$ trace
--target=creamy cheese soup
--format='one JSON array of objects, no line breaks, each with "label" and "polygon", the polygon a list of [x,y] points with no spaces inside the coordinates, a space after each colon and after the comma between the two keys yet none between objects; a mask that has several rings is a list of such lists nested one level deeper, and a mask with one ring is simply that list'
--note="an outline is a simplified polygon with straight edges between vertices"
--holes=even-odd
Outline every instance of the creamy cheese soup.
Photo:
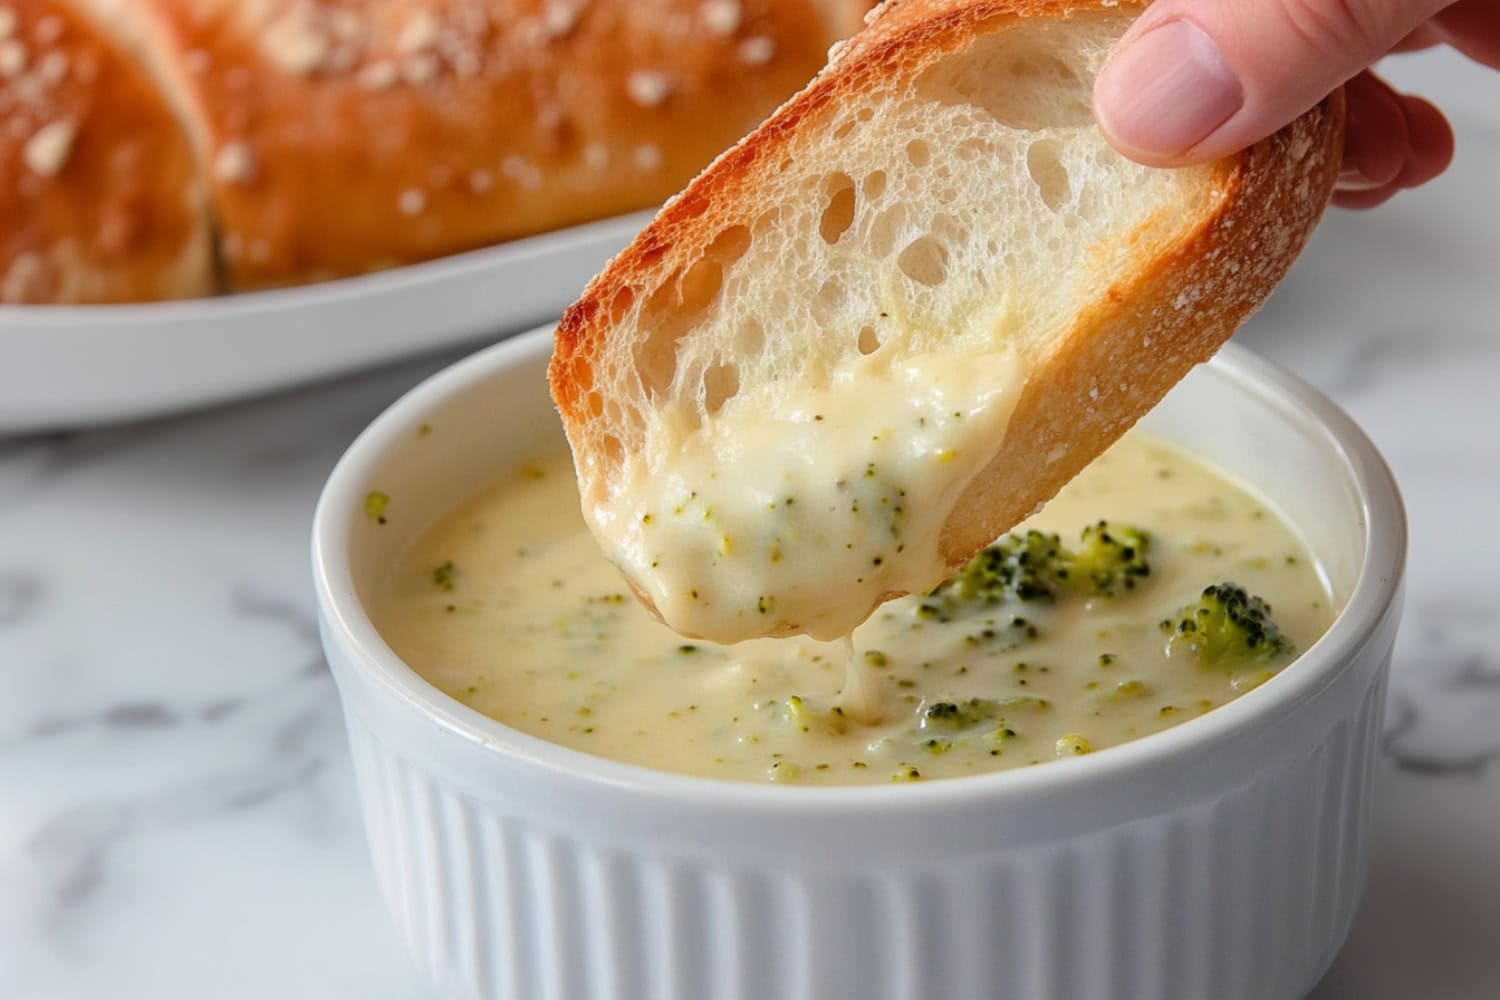
[{"label": "creamy cheese soup", "polygon": [[444,693],[505,724],[577,750],[662,770],[743,781],[842,784],[939,779],[1028,765],[1104,749],[1200,715],[1265,681],[1323,633],[1334,613],[1323,577],[1303,544],[1261,499],[1179,451],[1134,431],[1088,468],[1041,512],[937,591],[884,604],[844,642],[801,637],[751,640],[727,647],[683,638],[655,620],[636,602],[583,523],[571,466],[562,451],[517,470],[441,519],[406,554],[375,603],[377,626],[398,655]]}]

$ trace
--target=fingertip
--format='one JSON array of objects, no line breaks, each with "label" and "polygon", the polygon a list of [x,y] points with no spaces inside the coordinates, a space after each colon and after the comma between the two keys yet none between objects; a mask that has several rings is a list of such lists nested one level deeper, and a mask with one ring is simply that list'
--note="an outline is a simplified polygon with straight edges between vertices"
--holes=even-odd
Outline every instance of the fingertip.
[{"label": "fingertip", "polygon": [[1172,15],[1141,24],[1119,44],[1100,71],[1093,92],[1095,118],[1108,141],[1125,156],[1151,166],[1174,166],[1214,159],[1218,154],[1200,148],[1224,123],[1235,117],[1244,104],[1244,89],[1212,39],[1200,26],[1182,16]]},{"label": "fingertip", "polygon": [[1455,135],[1445,115],[1435,106],[1421,97],[1403,96],[1402,109],[1406,124],[1411,152],[1396,183],[1403,187],[1414,187],[1428,182],[1440,175],[1451,165],[1455,152]]},{"label": "fingertip", "polygon": [[1363,190],[1336,190],[1332,197],[1332,204],[1339,208],[1349,210],[1366,210],[1374,208],[1386,202],[1401,190],[1400,186],[1392,184],[1378,188]]},{"label": "fingertip", "polygon": [[1402,97],[1371,73],[1364,72],[1351,79],[1345,86],[1346,109],[1346,126],[1343,164],[1339,184],[1345,190],[1370,190],[1382,188],[1396,181],[1408,164],[1410,149],[1407,112]]},{"label": "fingertip", "polygon": [[1139,146],[1132,139],[1128,129],[1123,133],[1116,130],[1110,117],[1096,109],[1095,120],[1105,138],[1116,151],[1131,160],[1146,166],[1168,168],[1187,166],[1203,161],[1195,159],[1187,154],[1164,154],[1159,151]]},{"label": "fingertip", "polygon": [[[1449,122],[1438,108],[1423,98],[1398,94],[1372,76],[1371,83],[1361,83],[1355,87],[1356,92],[1370,100],[1364,107],[1365,114],[1358,132],[1351,126],[1344,170],[1332,199],[1333,204],[1344,209],[1367,210],[1383,204],[1401,191],[1427,183],[1444,172],[1451,163],[1455,147],[1454,133]],[[1388,173],[1385,159],[1402,146],[1398,171],[1381,181],[1371,177]],[[1399,124],[1387,119],[1393,108],[1400,117]],[[1379,91],[1388,94],[1395,103],[1388,107],[1384,96],[1375,96]],[[1374,125],[1383,121],[1384,139]],[[1394,140],[1397,131],[1402,135],[1399,143]]]}]

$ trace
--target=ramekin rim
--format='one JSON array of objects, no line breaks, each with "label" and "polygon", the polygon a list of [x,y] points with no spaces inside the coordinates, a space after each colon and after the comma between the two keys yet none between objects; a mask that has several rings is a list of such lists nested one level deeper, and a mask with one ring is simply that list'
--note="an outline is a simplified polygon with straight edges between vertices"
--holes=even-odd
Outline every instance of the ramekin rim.
[{"label": "ramekin rim", "polygon": [[383,411],[342,454],[320,494],[313,520],[311,567],[326,639],[352,653],[357,666],[422,717],[484,749],[546,770],[553,778],[651,796],[655,801],[808,815],[877,811],[893,806],[926,807],[968,800],[1049,796],[1120,778],[1229,739],[1241,730],[1307,701],[1349,669],[1398,598],[1406,560],[1407,528],[1403,502],[1392,473],[1368,436],[1337,404],[1292,372],[1237,344],[1227,344],[1207,363],[1269,407],[1313,429],[1339,461],[1341,478],[1354,484],[1363,517],[1365,555],[1346,603],[1324,635],[1272,679],[1223,706],[1169,728],[1099,752],[1031,767],[918,783],[798,787],[678,774],[590,755],[508,727],[447,696],[404,663],[384,641],[356,595],[348,559],[337,558],[366,483],[364,474],[436,405],[513,364],[533,363],[550,354],[552,324],[546,324],[481,350],[428,377]]}]

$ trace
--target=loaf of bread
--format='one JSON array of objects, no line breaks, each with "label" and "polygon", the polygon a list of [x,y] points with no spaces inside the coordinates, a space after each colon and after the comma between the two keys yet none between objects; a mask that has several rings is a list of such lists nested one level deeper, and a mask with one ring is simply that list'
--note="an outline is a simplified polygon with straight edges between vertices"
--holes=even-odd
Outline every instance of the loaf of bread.
[{"label": "loaf of bread", "polygon": [[[635,588],[678,630],[724,640],[802,630],[827,636],[852,628],[878,600],[931,587],[1037,508],[1161,398],[1192,366],[1207,359],[1280,281],[1322,212],[1338,169],[1343,104],[1337,95],[1254,148],[1212,165],[1176,170],[1144,168],[1110,149],[1091,117],[1091,85],[1106,55],[1144,4],[1104,0],[905,0],[885,6],[809,86],[695,180],[594,280],[560,323],[550,378],[577,464],[586,515]],[[828,433],[797,415],[807,399],[838,399],[859,408],[908,406],[915,391],[892,392],[895,384],[945,390],[986,369],[1018,380],[1016,395],[995,419],[997,432],[951,466],[931,465],[930,480],[963,474],[932,502],[944,509],[917,511],[907,493],[933,484],[907,480],[877,500],[902,505],[902,548],[841,568],[842,543],[807,554],[802,579],[787,578],[788,538],[835,538],[821,522],[778,515],[777,474],[812,481],[789,460]],[[765,531],[752,524],[726,524],[732,498],[764,488],[769,501],[745,517],[781,517],[772,555],[784,586],[730,619],[711,578]],[[665,549],[661,515],[631,505],[630,491],[653,490],[655,483],[678,483],[714,524],[695,557],[683,534]],[[843,518],[859,477],[878,475],[864,438],[848,432],[823,457],[840,491],[819,501]],[[915,426],[828,412],[827,419],[866,420],[875,437]],[[751,441],[762,424],[784,420],[781,444]],[[942,378],[903,382],[903,367],[939,373]],[[725,589],[762,570],[740,566],[724,580]]]},{"label": "loaf of bread", "polygon": [[[0,259],[0,301],[113,301],[201,294],[213,287],[236,291],[315,281],[413,262],[657,204],[802,84],[823,63],[828,45],[856,28],[869,0],[23,0],[0,0],[22,33],[47,19],[70,26],[58,44],[90,46],[105,77],[74,74],[45,86],[62,89],[20,139],[0,139],[0,178],[15,178],[0,202],[25,234],[24,248]],[[74,272],[80,246],[116,246],[107,220],[123,200],[148,221],[108,280]],[[0,108],[23,89],[0,71]],[[35,134],[53,120],[72,143]],[[50,279],[36,278],[37,260],[47,263]]]}]

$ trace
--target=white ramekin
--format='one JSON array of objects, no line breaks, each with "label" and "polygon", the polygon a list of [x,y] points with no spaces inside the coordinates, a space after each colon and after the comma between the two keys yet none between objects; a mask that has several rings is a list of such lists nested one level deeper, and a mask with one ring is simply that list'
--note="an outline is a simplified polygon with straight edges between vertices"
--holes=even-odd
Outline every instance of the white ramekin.
[{"label": "white ramekin", "polygon": [[[384,895],[416,962],[448,995],[515,1000],[929,1000],[1137,998],[1144,1000],[1272,1000],[1305,996],[1334,957],[1355,911],[1365,865],[1373,761],[1399,607],[1405,548],[1404,512],[1392,477],[1369,441],[1336,406],[1285,372],[1234,347],[1190,376],[1145,423],[1257,486],[1305,534],[1346,606],[1331,630],[1280,675],[1234,702],[1159,734],[1088,756],[997,774],[911,785],[814,789],[725,782],[653,772],[559,747],[491,721],[430,687],[394,655],[373,628],[362,600],[412,537],[447,507],[553,441],[559,432],[543,379],[551,338],[544,329],[486,350],[420,385],[365,430],[334,471],[318,506],[312,548],[325,647],[341,692],[374,863]],[[390,495],[384,525],[363,509],[370,490]]]}]

